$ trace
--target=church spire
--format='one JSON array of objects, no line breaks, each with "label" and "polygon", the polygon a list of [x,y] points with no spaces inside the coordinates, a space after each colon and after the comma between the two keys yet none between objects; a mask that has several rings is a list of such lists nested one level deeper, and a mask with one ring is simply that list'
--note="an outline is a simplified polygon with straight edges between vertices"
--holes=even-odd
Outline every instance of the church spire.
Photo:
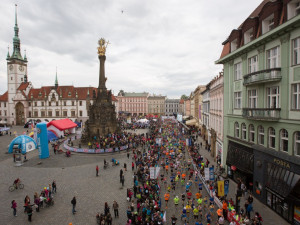
[{"label": "church spire", "polygon": [[10,58],[9,50],[9,46],[8,45],[8,49],[7,58],[5,59],[9,60]]},{"label": "church spire", "polygon": [[11,59],[16,59],[23,60],[22,55],[21,57],[20,47],[19,30],[17,22],[17,4],[15,4],[15,23],[14,30],[15,34],[13,40],[13,53],[11,57]]},{"label": "church spire", "polygon": [[56,66],[56,71],[55,84],[55,89],[59,88],[58,87],[58,83],[57,72],[57,68]]}]

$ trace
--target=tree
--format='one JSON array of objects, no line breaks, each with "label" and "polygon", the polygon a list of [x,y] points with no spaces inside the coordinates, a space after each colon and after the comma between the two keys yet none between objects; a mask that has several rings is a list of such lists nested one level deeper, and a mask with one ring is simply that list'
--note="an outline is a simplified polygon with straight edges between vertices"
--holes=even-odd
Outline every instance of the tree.
[{"label": "tree", "polygon": [[187,100],[188,98],[188,96],[187,96],[184,94],[183,94],[180,99]]}]

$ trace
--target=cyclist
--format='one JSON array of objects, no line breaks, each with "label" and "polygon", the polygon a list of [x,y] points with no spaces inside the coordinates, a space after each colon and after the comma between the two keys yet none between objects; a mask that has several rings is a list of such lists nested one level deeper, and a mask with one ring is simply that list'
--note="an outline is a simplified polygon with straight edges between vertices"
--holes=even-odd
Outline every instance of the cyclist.
[{"label": "cyclist", "polygon": [[16,180],[15,179],[13,184],[16,189],[18,189],[19,183],[20,185],[20,180],[18,177]]}]

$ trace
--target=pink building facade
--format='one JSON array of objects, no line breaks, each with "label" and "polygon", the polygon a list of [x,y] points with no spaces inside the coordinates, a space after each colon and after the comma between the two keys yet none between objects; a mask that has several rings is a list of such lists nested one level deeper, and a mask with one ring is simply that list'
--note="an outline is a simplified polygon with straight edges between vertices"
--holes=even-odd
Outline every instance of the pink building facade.
[{"label": "pink building facade", "polygon": [[118,95],[116,97],[118,101],[118,111],[119,113],[123,112],[133,116],[146,115],[148,114],[148,99],[149,93],[132,93],[120,91]]},{"label": "pink building facade", "polygon": [[[218,158],[216,159],[223,159],[223,108],[224,84],[223,73],[221,72],[220,74],[211,81],[210,90],[210,128],[214,130],[216,135],[216,141],[215,145],[216,149],[215,148],[216,152],[214,155]],[[221,165],[224,165],[224,163],[220,161]]]}]

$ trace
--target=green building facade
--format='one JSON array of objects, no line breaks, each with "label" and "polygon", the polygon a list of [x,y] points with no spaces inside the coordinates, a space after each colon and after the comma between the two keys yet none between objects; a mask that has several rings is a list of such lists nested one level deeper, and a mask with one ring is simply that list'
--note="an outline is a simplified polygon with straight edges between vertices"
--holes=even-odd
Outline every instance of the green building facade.
[{"label": "green building facade", "polygon": [[297,214],[300,208],[300,81],[300,14],[300,1],[289,1],[279,0],[277,1],[263,1],[259,7],[246,19],[238,29],[233,30],[227,40],[223,43],[224,47],[221,57],[216,63],[224,65],[224,124],[223,161],[229,175],[236,180],[241,179],[257,198],[288,221],[295,224],[299,218]]}]

